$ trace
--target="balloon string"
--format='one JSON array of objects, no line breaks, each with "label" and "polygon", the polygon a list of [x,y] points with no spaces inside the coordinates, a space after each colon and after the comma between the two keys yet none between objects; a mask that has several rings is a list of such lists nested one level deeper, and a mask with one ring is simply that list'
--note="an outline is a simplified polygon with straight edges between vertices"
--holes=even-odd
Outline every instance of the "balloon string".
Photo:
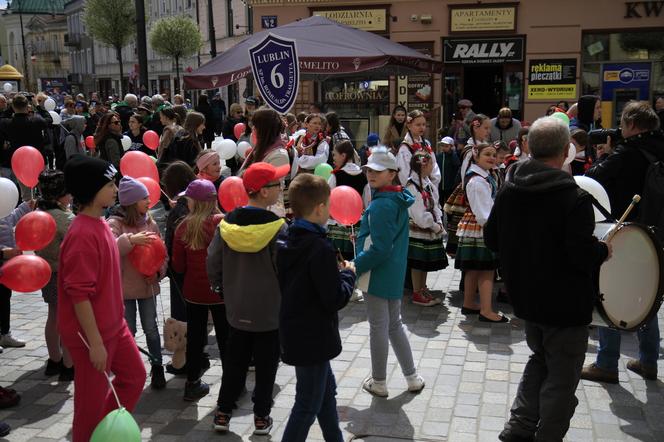
[{"label": "balloon string", "polygon": [[353,255],[355,259],[356,257],[356,245],[354,229],[354,225],[352,223],[351,225],[351,240],[353,247]]},{"label": "balloon string", "polygon": [[[116,391],[113,385],[109,374],[104,370],[104,375],[105,373],[106,378],[117,403],[118,407],[118,408],[122,408],[122,406],[120,402]],[[90,347],[80,332],[78,332],[78,335],[88,350],[90,350]]]}]

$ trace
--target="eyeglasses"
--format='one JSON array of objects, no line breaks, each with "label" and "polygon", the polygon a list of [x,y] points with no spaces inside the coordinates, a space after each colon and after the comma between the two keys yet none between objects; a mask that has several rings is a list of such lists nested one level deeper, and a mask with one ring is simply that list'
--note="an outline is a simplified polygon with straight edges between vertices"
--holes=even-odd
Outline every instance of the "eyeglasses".
[{"label": "eyeglasses", "polygon": [[120,125],[120,122],[118,121],[113,121],[109,124],[118,125]]}]

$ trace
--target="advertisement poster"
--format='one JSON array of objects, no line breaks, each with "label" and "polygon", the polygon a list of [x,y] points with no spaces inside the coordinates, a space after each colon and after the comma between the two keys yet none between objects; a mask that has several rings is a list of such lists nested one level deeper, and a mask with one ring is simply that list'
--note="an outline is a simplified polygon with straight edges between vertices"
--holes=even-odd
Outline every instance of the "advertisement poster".
[{"label": "advertisement poster", "polygon": [[602,101],[613,101],[615,90],[632,89],[638,89],[639,93],[638,100],[649,100],[651,68],[650,63],[609,63],[603,65],[602,78]]},{"label": "advertisement poster", "polygon": [[551,100],[572,99],[576,99],[576,85],[577,61],[574,57],[569,59],[540,59],[530,60],[528,74],[528,99],[540,99]]},{"label": "advertisement poster", "polygon": [[480,37],[478,38],[459,39],[457,38],[445,38],[443,41],[443,62],[446,64],[496,64],[514,62],[522,62],[524,55],[524,37],[496,38],[486,38]]},{"label": "advertisement poster", "polygon": [[[433,78],[431,74],[411,74],[407,76],[398,76],[397,81],[399,103],[408,109],[409,111],[417,109],[425,113],[427,117],[432,108],[433,102]],[[433,43],[423,42],[425,43],[405,43],[405,45],[423,54],[431,56],[433,52]]]}]

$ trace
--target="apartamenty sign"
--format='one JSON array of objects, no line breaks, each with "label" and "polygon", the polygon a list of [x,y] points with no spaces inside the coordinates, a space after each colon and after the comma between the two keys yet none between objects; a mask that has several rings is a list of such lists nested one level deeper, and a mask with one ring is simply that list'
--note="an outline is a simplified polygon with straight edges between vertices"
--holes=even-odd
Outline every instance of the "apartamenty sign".
[{"label": "apartamenty sign", "polygon": [[443,41],[443,62],[446,64],[494,64],[510,62],[522,62],[524,59],[524,37],[510,37],[508,38],[468,38],[464,39],[454,38],[445,38]]},{"label": "apartamenty sign", "polygon": [[345,9],[323,10],[316,10],[312,12],[312,15],[322,16],[340,23],[366,31],[381,32],[387,31],[387,10],[384,8],[378,8],[376,9]]},{"label": "apartamenty sign", "polygon": [[517,4],[492,4],[478,6],[474,5],[470,6],[466,5],[449,5],[450,17],[450,33],[468,32],[491,31],[512,31],[516,30]]}]

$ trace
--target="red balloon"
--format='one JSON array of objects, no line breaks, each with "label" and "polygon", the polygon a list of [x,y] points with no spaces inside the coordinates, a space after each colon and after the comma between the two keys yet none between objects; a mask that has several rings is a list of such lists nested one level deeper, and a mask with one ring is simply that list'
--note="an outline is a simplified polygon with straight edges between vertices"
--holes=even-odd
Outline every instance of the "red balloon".
[{"label": "red balloon", "polygon": [[160,197],[161,189],[159,185],[156,181],[151,178],[145,177],[140,177],[135,179],[142,183],[147,187],[149,194],[150,202],[149,207],[152,208],[160,201]]},{"label": "red balloon", "polygon": [[240,177],[229,177],[224,180],[219,188],[218,195],[218,200],[222,207],[226,212],[230,212],[238,207],[247,205],[249,200],[247,193],[242,180]]},{"label": "red balloon", "polygon": [[235,138],[238,139],[243,135],[246,129],[246,125],[245,124],[240,122],[235,125],[233,130],[234,132]]},{"label": "red balloon", "polygon": [[17,248],[24,251],[29,251],[40,250],[49,245],[53,240],[55,236],[57,228],[54,218],[48,212],[38,211],[33,211],[23,216],[16,225],[15,234]]},{"label": "red balloon", "polygon": [[159,174],[154,161],[148,155],[143,152],[137,151],[129,151],[124,154],[120,162],[120,170],[123,175],[129,176],[134,178],[145,177],[151,178],[158,183],[159,181]]},{"label": "red balloon", "polygon": [[149,130],[144,133],[143,138],[143,144],[147,147],[153,150],[156,150],[159,145],[159,136],[156,132],[152,130]]},{"label": "red balloon", "polygon": [[39,174],[44,170],[45,166],[44,159],[41,153],[35,148],[31,146],[22,146],[16,150],[12,156],[11,161],[12,170],[20,182],[29,188],[33,188],[37,185]]},{"label": "red balloon", "polygon": [[45,286],[49,281],[51,277],[51,267],[44,259],[35,255],[19,255],[7,261],[0,270],[0,283],[15,291],[26,293],[37,291]]},{"label": "red balloon", "polygon": [[90,135],[85,138],[85,144],[88,149],[93,150],[96,148],[95,144],[94,137]]},{"label": "red balloon", "polygon": [[348,186],[338,186],[331,191],[330,200],[330,215],[337,221],[342,224],[347,226],[356,224],[361,218],[363,210],[363,202],[361,197],[356,190]]},{"label": "red balloon", "polygon": [[155,235],[155,237],[152,242],[146,245],[136,245],[131,251],[128,256],[131,263],[141,274],[147,277],[154,276],[161,268],[167,256],[166,248],[163,240]]}]

